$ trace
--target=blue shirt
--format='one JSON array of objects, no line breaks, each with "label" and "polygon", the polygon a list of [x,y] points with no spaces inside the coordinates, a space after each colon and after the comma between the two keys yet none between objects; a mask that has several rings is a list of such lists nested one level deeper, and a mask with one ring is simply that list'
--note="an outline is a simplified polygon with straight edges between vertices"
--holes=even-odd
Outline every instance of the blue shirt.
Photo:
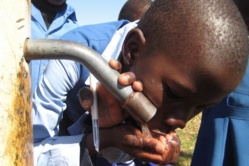
[{"label": "blue shirt", "polygon": [[[201,125],[199,131],[193,156],[191,165],[194,166],[204,165],[207,166],[228,165],[249,166],[249,160],[248,156],[249,152],[249,146],[248,142],[249,138],[249,134],[248,130],[249,126],[249,65],[247,65],[246,71],[242,80],[240,84],[234,91],[229,94],[218,104],[214,106],[203,112],[202,117]],[[204,163],[206,164],[199,164]]]},{"label": "blue shirt", "polygon": [[[44,73],[44,75],[38,85],[33,97],[33,125],[35,148],[35,162],[41,164],[48,163],[51,156],[58,156],[56,149],[66,147],[69,153],[61,154],[60,155],[74,156],[79,156],[79,149],[77,145],[77,141],[80,142],[80,138],[84,128],[82,121],[82,115],[84,111],[79,103],[77,93],[81,87],[85,86],[85,82],[89,75],[88,70],[82,65],[76,62],[68,60],[51,60],[47,68]],[[93,49],[102,55],[109,43],[113,41],[113,35],[118,37],[116,42],[114,42],[115,48],[119,47],[120,49],[126,35],[132,27],[127,26],[130,25],[128,21],[120,21],[118,22],[114,22],[102,24],[83,26],[75,29],[66,34],[61,38],[64,40],[69,40],[81,43]],[[71,136],[65,137],[58,136],[59,124],[62,118],[63,112],[67,106],[68,115],[71,120],[75,122],[69,129]],[[115,53],[116,58],[119,56],[120,50]],[[74,140],[73,137],[75,137],[76,142],[71,142],[69,140]],[[71,143],[75,146],[67,146]],[[71,157],[60,157],[68,159]],[[125,34],[123,31],[119,31],[124,28]],[[70,154],[70,147],[72,152]],[[57,145],[59,141],[60,145]],[[125,27],[128,27],[126,30]]]},{"label": "blue shirt", "polygon": [[[78,27],[74,8],[68,5],[67,6],[65,11],[57,13],[52,23],[48,29],[44,21],[41,13],[39,9],[37,9],[32,3],[31,6],[31,38],[34,39],[58,39],[67,32],[77,27]],[[30,64],[31,73],[32,87],[32,95],[33,93],[35,88],[43,73],[47,66],[48,62],[48,60],[32,60]]]}]

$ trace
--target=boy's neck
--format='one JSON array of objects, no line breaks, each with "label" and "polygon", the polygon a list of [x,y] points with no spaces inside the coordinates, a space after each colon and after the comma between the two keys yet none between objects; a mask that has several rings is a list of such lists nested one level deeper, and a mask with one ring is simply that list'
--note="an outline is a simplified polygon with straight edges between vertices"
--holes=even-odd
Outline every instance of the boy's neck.
[{"label": "boy's neck", "polygon": [[47,2],[47,0],[32,0],[32,4],[37,8],[39,9],[43,17],[45,23],[48,29],[49,27],[53,21],[57,13],[62,12],[66,9],[67,5],[66,2],[61,5],[53,5]]}]

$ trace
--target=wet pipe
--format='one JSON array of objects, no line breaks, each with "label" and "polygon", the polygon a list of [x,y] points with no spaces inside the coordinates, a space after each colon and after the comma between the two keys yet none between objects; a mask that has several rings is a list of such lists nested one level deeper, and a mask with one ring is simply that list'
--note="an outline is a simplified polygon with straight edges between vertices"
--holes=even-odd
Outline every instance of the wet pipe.
[{"label": "wet pipe", "polygon": [[141,126],[144,133],[149,136],[150,134],[146,124],[156,113],[156,109],[154,105],[140,92],[134,92],[131,86],[122,86],[117,82],[119,74],[116,70],[113,70],[105,60],[95,51],[79,43],[69,41],[57,40],[37,40],[27,39],[24,45],[24,56],[27,61],[37,59],[66,59],[76,61],[82,64],[87,67],[90,72],[123,104],[123,107]]}]

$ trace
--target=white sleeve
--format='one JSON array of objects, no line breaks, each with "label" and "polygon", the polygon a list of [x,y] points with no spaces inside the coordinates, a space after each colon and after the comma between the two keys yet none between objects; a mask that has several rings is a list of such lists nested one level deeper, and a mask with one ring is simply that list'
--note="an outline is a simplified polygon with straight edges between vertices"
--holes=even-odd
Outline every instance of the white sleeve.
[{"label": "white sleeve", "polygon": [[100,151],[101,155],[105,158],[111,163],[129,162],[133,160],[134,158],[132,157],[128,154],[117,148],[111,147],[107,148],[106,148]]},{"label": "white sleeve", "polygon": [[40,142],[45,139],[58,135],[59,127],[59,123],[63,116],[63,112],[66,107],[66,100],[68,92],[72,89],[79,80],[80,70],[78,66],[75,62],[67,60],[51,60],[47,68],[44,73],[42,78],[35,90],[32,100],[33,107],[32,112],[33,128],[34,142]]},{"label": "white sleeve", "polygon": [[33,126],[34,146],[34,161],[35,165],[39,166],[54,165],[67,165],[78,166],[80,162],[80,147],[79,143],[82,139],[82,135],[70,136],[58,136],[59,126],[59,122],[61,121],[66,105],[65,101],[68,93],[75,85],[79,79],[79,67],[75,62],[67,60],[51,60],[46,70],[45,71],[41,80],[37,86],[32,99],[33,106],[32,113]]},{"label": "white sleeve", "polygon": [[66,136],[54,137],[46,139],[41,142],[37,143],[34,144],[34,165],[37,166],[46,166],[50,165],[61,166],[79,166],[80,164],[80,145],[79,143],[82,139],[82,135],[78,135],[74,136]]}]

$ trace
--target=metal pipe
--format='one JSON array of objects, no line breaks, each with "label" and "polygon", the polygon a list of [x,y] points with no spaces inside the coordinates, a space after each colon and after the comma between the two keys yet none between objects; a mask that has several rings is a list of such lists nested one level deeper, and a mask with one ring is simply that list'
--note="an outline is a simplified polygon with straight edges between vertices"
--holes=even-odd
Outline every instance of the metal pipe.
[{"label": "metal pipe", "polygon": [[87,67],[90,72],[121,102],[123,103],[123,107],[138,123],[143,124],[147,122],[155,115],[156,111],[156,107],[140,92],[134,92],[131,86],[121,86],[118,82],[118,77],[120,73],[112,69],[106,61],[95,51],[90,48],[79,43],[69,41],[57,40],[37,40],[27,39],[24,46],[24,56],[27,61],[37,59],[65,59],[77,61]]}]

